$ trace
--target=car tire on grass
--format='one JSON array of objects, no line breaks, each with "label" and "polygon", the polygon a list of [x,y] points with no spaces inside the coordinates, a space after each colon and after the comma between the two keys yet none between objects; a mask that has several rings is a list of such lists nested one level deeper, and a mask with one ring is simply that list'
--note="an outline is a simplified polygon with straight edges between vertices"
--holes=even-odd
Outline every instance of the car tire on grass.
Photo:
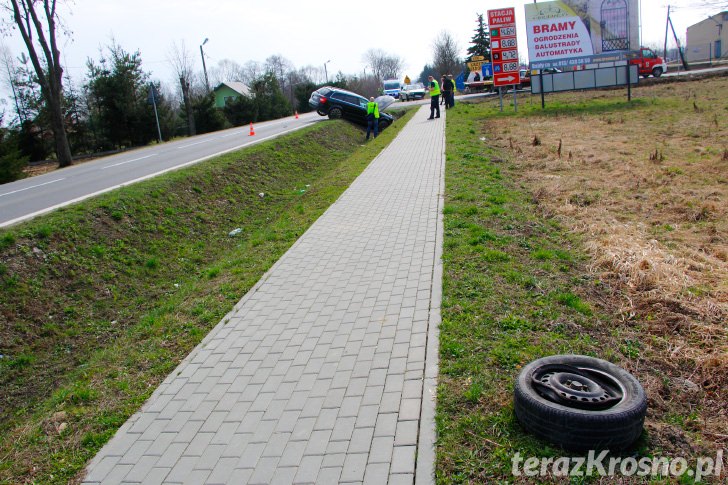
[{"label": "car tire on grass", "polygon": [[381,120],[378,125],[379,132],[385,129],[389,126],[389,122],[385,120]]},{"label": "car tire on grass", "polygon": [[536,360],[526,365],[518,375],[514,388],[515,415],[525,429],[540,438],[570,450],[624,449],[634,443],[642,432],[647,406],[647,399],[643,388],[635,378],[623,369],[604,360],[578,355],[557,355]]},{"label": "car tire on grass", "polygon": [[659,78],[662,74],[662,68],[660,67],[655,67],[652,72],[652,74],[655,78]]},{"label": "car tire on grass", "polygon": [[343,114],[341,108],[336,107],[332,107],[329,111],[328,115],[330,119],[341,119]]}]

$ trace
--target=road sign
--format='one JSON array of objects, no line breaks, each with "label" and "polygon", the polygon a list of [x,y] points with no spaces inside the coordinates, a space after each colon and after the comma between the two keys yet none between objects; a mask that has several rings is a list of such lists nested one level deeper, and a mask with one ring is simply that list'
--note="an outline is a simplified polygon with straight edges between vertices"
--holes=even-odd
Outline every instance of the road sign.
[{"label": "road sign", "polygon": [[467,65],[471,72],[476,72],[481,70],[482,66],[485,63],[482,61],[475,61],[473,62],[468,62]]},{"label": "road sign", "polygon": [[492,64],[490,63],[484,63],[482,66],[482,75],[485,77],[492,77],[493,75]]},{"label": "road sign", "polygon": [[504,8],[495,10],[488,10],[488,23],[491,36],[491,41],[494,87],[520,84],[518,48],[517,43],[515,19],[515,8]]},{"label": "road sign", "polygon": [[471,59],[471,61],[484,61],[485,59],[485,57],[483,56],[472,56]]},{"label": "road sign", "polygon": [[494,80],[494,86],[500,86],[517,84],[521,81],[518,72],[512,73],[504,73],[502,72],[494,74],[493,82]]}]

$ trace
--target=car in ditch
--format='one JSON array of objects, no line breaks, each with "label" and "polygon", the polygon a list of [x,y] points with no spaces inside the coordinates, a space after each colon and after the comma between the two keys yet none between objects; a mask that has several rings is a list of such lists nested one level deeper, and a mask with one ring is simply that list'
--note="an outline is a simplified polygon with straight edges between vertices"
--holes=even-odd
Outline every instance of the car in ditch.
[{"label": "car in ditch", "polygon": [[422,83],[413,83],[411,84],[403,86],[400,91],[400,100],[404,102],[405,101],[424,99],[425,95],[425,91],[424,87]]},{"label": "car in ditch", "polygon": [[[327,116],[331,119],[344,119],[366,127],[367,123],[366,119],[368,99],[355,93],[342,89],[329,86],[325,86],[313,92],[309,99],[309,104],[320,116]],[[381,131],[390,125],[395,120],[389,113],[382,112],[394,102],[394,97],[385,95],[379,97],[375,100],[379,105],[380,118],[379,119],[379,130]]]}]

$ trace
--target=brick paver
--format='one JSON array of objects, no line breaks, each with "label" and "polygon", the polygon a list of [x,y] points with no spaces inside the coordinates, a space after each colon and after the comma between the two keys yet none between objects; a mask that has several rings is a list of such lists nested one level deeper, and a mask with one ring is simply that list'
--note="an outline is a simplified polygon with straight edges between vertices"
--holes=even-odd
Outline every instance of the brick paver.
[{"label": "brick paver", "polygon": [[161,385],[139,412],[132,416],[89,464],[84,483],[378,483],[433,483],[435,379],[437,375],[437,330],[441,295],[442,199],[444,168],[444,118],[428,122],[426,105],[337,201],[311,227]]}]

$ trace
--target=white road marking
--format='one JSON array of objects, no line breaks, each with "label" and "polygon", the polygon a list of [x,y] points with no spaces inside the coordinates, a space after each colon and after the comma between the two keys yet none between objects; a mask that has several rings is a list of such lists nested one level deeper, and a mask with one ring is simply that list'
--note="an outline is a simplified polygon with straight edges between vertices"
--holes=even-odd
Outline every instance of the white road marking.
[{"label": "white road marking", "polygon": [[204,143],[206,143],[213,140],[210,138],[204,140],[189,144],[177,147],[177,149],[181,149],[197,145]]},{"label": "white road marking", "polygon": [[283,132],[252,140],[249,140],[244,143],[238,145],[212,154],[165,169],[155,173],[143,176],[133,180],[102,189],[93,193],[81,196],[72,200],[67,201],[5,222],[0,222],[0,228],[11,226],[18,223],[52,211],[58,208],[67,206],[104,193],[151,178],[155,177],[159,175],[195,164],[208,159],[271,139],[296,131],[307,126],[310,126],[311,122],[307,122]]},{"label": "white road marking", "polygon": [[24,191],[43,186],[47,185],[64,180],[66,179],[64,178],[60,178],[62,179],[58,179],[47,182],[41,184],[35,185],[21,189],[16,190],[2,194],[0,194],[0,197]]},{"label": "white road marking", "polygon": [[144,159],[154,156],[158,155],[156,153],[134,159],[106,166],[101,168],[101,170],[103,170],[114,167],[141,160]]}]

